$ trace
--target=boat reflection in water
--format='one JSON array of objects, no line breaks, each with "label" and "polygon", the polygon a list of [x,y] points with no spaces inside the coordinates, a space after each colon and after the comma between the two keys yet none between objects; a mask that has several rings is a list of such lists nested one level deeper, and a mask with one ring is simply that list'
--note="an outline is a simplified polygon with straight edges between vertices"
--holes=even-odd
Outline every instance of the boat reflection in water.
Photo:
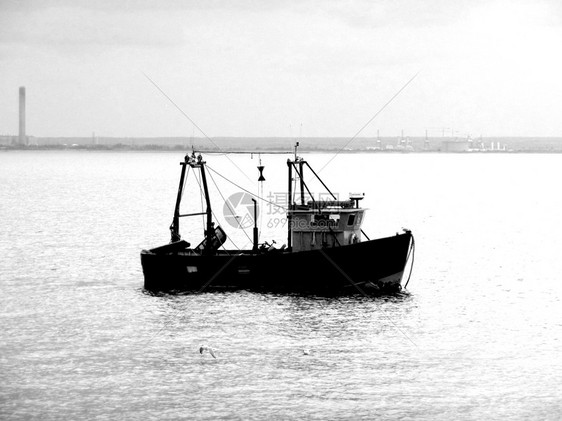
[{"label": "boat reflection in water", "polygon": [[[351,195],[349,200],[341,201],[336,198],[308,163],[295,153],[294,159],[288,159],[288,197],[300,199],[289,204],[286,210],[288,223],[287,244],[278,249],[258,242],[258,227],[254,217],[253,248],[248,250],[227,250],[223,245],[228,237],[225,231],[213,222],[206,172],[209,168],[201,155],[194,152],[181,162],[181,175],[171,231],[171,243],[141,252],[141,260],[144,276],[144,288],[150,291],[190,291],[197,292],[213,290],[240,289],[285,293],[295,292],[333,294],[359,293],[372,295],[399,292],[402,288],[402,280],[408,261],[413,260],[414,238],[408,229],[392,237],[369,239],[361,228],[366,210],[358,205],[363,195]],[[200,172],[201,189],[206,205],[206,212],[180,215],[180,206],[186,174],[190,169]],[[179,217],[206,215],[206,228],[203,239],[195,248],[180,238]],[[303,177],[305,170],[317,178],[335,200],[315,201]],[[254,216],[257,208],[254,195]],[[305,201],[305,190],[310,200]]]}]

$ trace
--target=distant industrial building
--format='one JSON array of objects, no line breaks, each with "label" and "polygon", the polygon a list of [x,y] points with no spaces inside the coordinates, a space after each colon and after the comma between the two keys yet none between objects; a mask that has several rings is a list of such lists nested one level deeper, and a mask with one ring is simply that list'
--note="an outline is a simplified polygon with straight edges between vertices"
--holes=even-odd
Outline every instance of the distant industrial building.
[{"label": "distant industrial building", "polygon": [[26,92],[25,87],[19,87],[19,131],[17,136],[9,134],[0,135],[0,145],[7,146],[25,146],[29,145],[29,139],[26,133]]},{"label": "distant industrial building", "polygon": [[26,92],[25,87],[19,87],[19,128],[18,143],[20,146],[27,145],[28,141],[26,134]]},{"label": "distant industrial building", "polygon": [[467,152],[469,149],[469,141],[465,139],[457,139],[453,140],[446,140],[442,141],[442,147],[441,151],[446,152]]}]

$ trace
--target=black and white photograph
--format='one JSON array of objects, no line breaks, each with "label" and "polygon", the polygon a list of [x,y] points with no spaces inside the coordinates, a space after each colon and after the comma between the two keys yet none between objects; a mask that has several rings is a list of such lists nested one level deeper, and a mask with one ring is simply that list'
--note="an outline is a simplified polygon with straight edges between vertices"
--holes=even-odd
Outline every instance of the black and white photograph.
[{"label": "black and white photograph", "polygon": [[559,420],[562,416],[562,193],[562,3],[555,0],[89,0],[0,0],[0,420],[43,420]]}]

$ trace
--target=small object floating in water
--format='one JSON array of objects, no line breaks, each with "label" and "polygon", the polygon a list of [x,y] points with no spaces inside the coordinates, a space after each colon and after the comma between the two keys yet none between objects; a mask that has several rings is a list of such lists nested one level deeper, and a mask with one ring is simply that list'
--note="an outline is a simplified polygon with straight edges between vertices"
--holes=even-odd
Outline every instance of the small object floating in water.
[{"label": "small object floating in water", "polygon": [[310,355],[310,350],[308,349],[304,349],[303,351],[303,355]]},{"label": "small object floating in water", "polygon": [[201,345],[199,349],[200,354],[203,354],[203,352],[208,351],[212,357],[216,359],[215,350],[211,347],[205,345]]}]

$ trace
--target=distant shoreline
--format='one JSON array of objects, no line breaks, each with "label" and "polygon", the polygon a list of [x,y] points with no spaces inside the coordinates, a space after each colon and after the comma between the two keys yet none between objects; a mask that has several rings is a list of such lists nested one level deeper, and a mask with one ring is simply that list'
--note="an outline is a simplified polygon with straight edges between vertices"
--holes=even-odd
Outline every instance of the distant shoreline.
[{"label": "distant shoreline", "polygon": [[[507,150],[454,150],[450,151],[436,150],[400,150],[396,149],[390,150],[356,149],[318,148],[313,148],[299,147],[299,153],[327,153],[350,154],[470,154],[488,155],[493,154],[557,154],[562,153],[562,149],[525,149],[515,150],[511,149]],[[175,152],[188,153],[192,151],[191,147],[179,147],[175,146],[171,147],[150,145],[145,147],[138,147],[126,145],[79,145],[75,146],[61,145],[30,146],[10,145],[0,145],[0,152],[21,151],[81,151],[104,152]],[[195,147],[194,151],[209,154],[269,154],[290,155],[295,152],[292,150],[269,149],[257,148],[252,150],[246,149],[212,149]]]},{"label": "distant shoreline", "polygon": [[432,153],[562,153],[562,137],[498,137],[480,138],[438,137],[407,137],[403,136],[387,137],[364,137],[352,139],[343,137],[292,138],[278,137],[218,137],[214,138],[192,137],[152,137],[140,138],[108,137],[37,137],[29,136],[25,138],[25,142],[21,142],[17,136],[0,135],[0,150],[64,150],[68,149],[101,151],[105,150],[118,151],[187,151],[192,149],[210,152],[249,153],[291,153],[296,142],[300,142],[299,151],[303,152],[350,153]]}]

